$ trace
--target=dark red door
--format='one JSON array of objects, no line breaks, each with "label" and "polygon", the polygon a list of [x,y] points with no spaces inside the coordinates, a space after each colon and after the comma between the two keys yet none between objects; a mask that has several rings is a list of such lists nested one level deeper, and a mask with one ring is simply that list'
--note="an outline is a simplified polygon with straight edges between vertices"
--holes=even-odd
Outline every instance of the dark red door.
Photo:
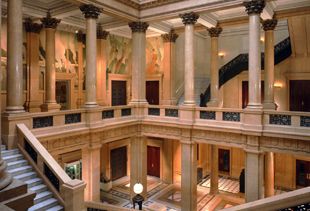
[{"label": "dark red door", "polygon": [[230,151],[225,149],[218,149],[218,166],[219,164],[218,168],[220,172],[225,173],[230,173]]},{"label": "dark red door", "polygon": [[[248,86],[248,81],[242,81],[242,108],[246,108],[246,107],[248,104],[248,90],[249,88],[248,89],[249,84]],[[261,81],[261,103],[265,102],[264,101],[264,81]]]},{"label": "dark red door", "polygon": [[111,94],[112,100],[112,106],[125,105],[127,104],[126,86],[126,81],[112,81],[112,96]]},{"label": "dark red door", "polygon": [[310,161],[298,160],[296,160],[296,186],[299,186],[306,187],[310,186]]},{"label": "dark red door", "polygon": [[146,98],[149,104],[154,105],[159,105],[159,81],[146,81]]},{"label": "dark red door", "polygon": [[293,111],[301,111],[310,112],[310,80],[290,80],[290,110]]},{"label": "dark red door", "polygon": [[147,149],[147,174],[151,176],[160,177],[160,148],[158,147],[148,146]]},{"label": "dark red door", "polygon": [[125,146],[126,147],[122,147],[111,150],[110,155],[111,174],[111,179],[114,180],[118,179],[127,175],[127,147]]}]

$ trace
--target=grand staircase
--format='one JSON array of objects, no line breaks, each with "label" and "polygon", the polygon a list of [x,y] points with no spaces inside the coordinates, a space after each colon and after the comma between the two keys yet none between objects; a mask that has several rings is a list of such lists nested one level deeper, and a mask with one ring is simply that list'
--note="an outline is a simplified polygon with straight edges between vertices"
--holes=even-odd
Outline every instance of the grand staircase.
[{"label": "grand staircase", "polygon": [[27,210],[30,211],[59,211],[64,209],[53,196],[53,193],[49,191],[47,186],[44,183],[42,179],[38,177],[36,173],[28,163],[28,161],[24,159],[24,156],[20,153],[18,149],[6,150],[4,145],[1,145],[1,152],[3,160],[7,162],[7,170],[15,179],[20,180],[26,183],[28,187],[28,191],[36,192],[36,196],[34,199],[34,205]]}]

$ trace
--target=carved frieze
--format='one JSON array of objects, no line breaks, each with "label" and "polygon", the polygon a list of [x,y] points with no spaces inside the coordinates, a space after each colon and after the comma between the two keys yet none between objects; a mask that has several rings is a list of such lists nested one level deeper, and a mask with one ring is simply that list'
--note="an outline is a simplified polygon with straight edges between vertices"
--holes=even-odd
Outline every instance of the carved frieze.
[{"label": "carved frieze", "polygon": [[306,153],[310,153],[310,144],[308,141],[295,139],[290,139],[274,137],[261,137],[260,139],[260,143],[261,147],[276,150],[285,151],[283,150],[292,151]]},{"label": "carved frieze", "polygon": [[188,13],[182,14],[181,13],[180,18],[181,18],[184,25],[194,25],[197,21],[199,17],[199,15],[193,12]]},{"label": "carved frieze", "polygon": [[83,13],[85,18],[88,18],[97,19],[100,14],[101,12],[102,14],[102,9],[95,6],[91,4],[84,4],[80,6],[80,9],[82,13]]},{"label": "carved frieze", "polygon": [[276,26],[278,21],[276,20],[278,19],[266,19],[268,20],[264,20],[262,24],[263,26],[264,31],[274,30]]},{"label": "carved frieze", "polygon": [[265,6],[265,0],[246,0],[248,1],[244,1],[243,5],[245,6],[246,10],[246,12],[249,14],[247,15],[256,14],[260,14],[263,10]]},{"label": "carved frieze", "polygon": [[138,32],[140,32],[145,33],[147,29],[149,26],[149,24],[145,22],[131,22],[128,24],[131,29],[133,33]]},{"label": "carved frieze", "polygon": [[41,19],[41,21],[43,25],[44,28],[49,28],[56,29],[58,25],[61,21],[61,20],[54,18],[52,18],[50,12],[47,12],[47,16]]}]

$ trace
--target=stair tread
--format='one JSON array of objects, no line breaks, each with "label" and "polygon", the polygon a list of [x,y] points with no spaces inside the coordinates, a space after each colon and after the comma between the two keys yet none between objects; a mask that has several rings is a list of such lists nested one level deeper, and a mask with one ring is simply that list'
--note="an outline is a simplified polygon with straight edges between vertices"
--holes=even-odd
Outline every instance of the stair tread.
[{"label": "stair tread", "polygon": [[50,198],[48,199],[43,201],[37,204],[36,204],[28,209],[28,211],[31,211],[36,210],[42,208],[40,209],[44,208],[44,207],[49,205],[53,203],[57,203],[57,200],[54,198]]},{"label": "stair tread", "polygon": [[38,178],[33,178],[25,181],[26,184],[30,184],[35,182],[42,181],[42,179]]},{"label": "stair tread", "polygon": [[23,166],[8,170],[9,173],[14,173],[20,171],[31,169],[32,169],[32,167],[28,165],[27,166]]},{"label": "stair tread", "polygon": [[1,153],[19,153],[19,149],[17,149],[5,150],[1,149]]},{"label": "stair tread", "polygon": [[16,179],[20,179],[24,177],[32,175],[36,175],[36,173],[31,171],[32,172],[27,172],[13,177]]},{"label": "stair tread", "polygon": [[47,211],[56,211],[63,210],[63,206],[59,205],[58,205],[56,206],[55,206],[51,208],[47,209]]},{"label": "stair tread", "polygon": [[26,160],[22,159],[24,160],[20,160],[9,162],[8,161],[7,166],[11,166],[22,163],[27,163],[27,160]]},{"label": "stair tread", "polygon": [[33,191],[39,190],[43,188],[44,188],[48,187],[44,184],[41,184],[34,186],[29,189]]},{"label": "stair tread", "polygon": [[22,154],[14,154],[12,155],[5,155],[1,157],[5,160],[12,158],[21,157],[23,157]]},{"label": "stair tread", "polygon": [[34,199],[34,200],[44,197],[48,195],[51,195],[52,197],[52,192],[48,191],[44,191],[40,193],[37,193],[35,198]]}]

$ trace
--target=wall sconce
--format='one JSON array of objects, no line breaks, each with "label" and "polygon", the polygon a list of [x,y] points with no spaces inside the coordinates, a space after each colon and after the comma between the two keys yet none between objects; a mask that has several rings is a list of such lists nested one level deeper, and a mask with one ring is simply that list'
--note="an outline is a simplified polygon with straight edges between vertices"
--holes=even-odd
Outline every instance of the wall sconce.
[{"label": "wall sconce", "polygon": [[275,88],[282,88],[283,86],[284,85],[280,82],[275,82],[274,85]]},{"label": "wall sconce", "polygon": [[225,56],[225,53],[223,52],[219,52],[218,55],[221,59],[222,58]]},{"label": "wall sconce", "polygon": [[261,37],[260,40],[262,42],[264,42],[265,41],[264,37]]}]

